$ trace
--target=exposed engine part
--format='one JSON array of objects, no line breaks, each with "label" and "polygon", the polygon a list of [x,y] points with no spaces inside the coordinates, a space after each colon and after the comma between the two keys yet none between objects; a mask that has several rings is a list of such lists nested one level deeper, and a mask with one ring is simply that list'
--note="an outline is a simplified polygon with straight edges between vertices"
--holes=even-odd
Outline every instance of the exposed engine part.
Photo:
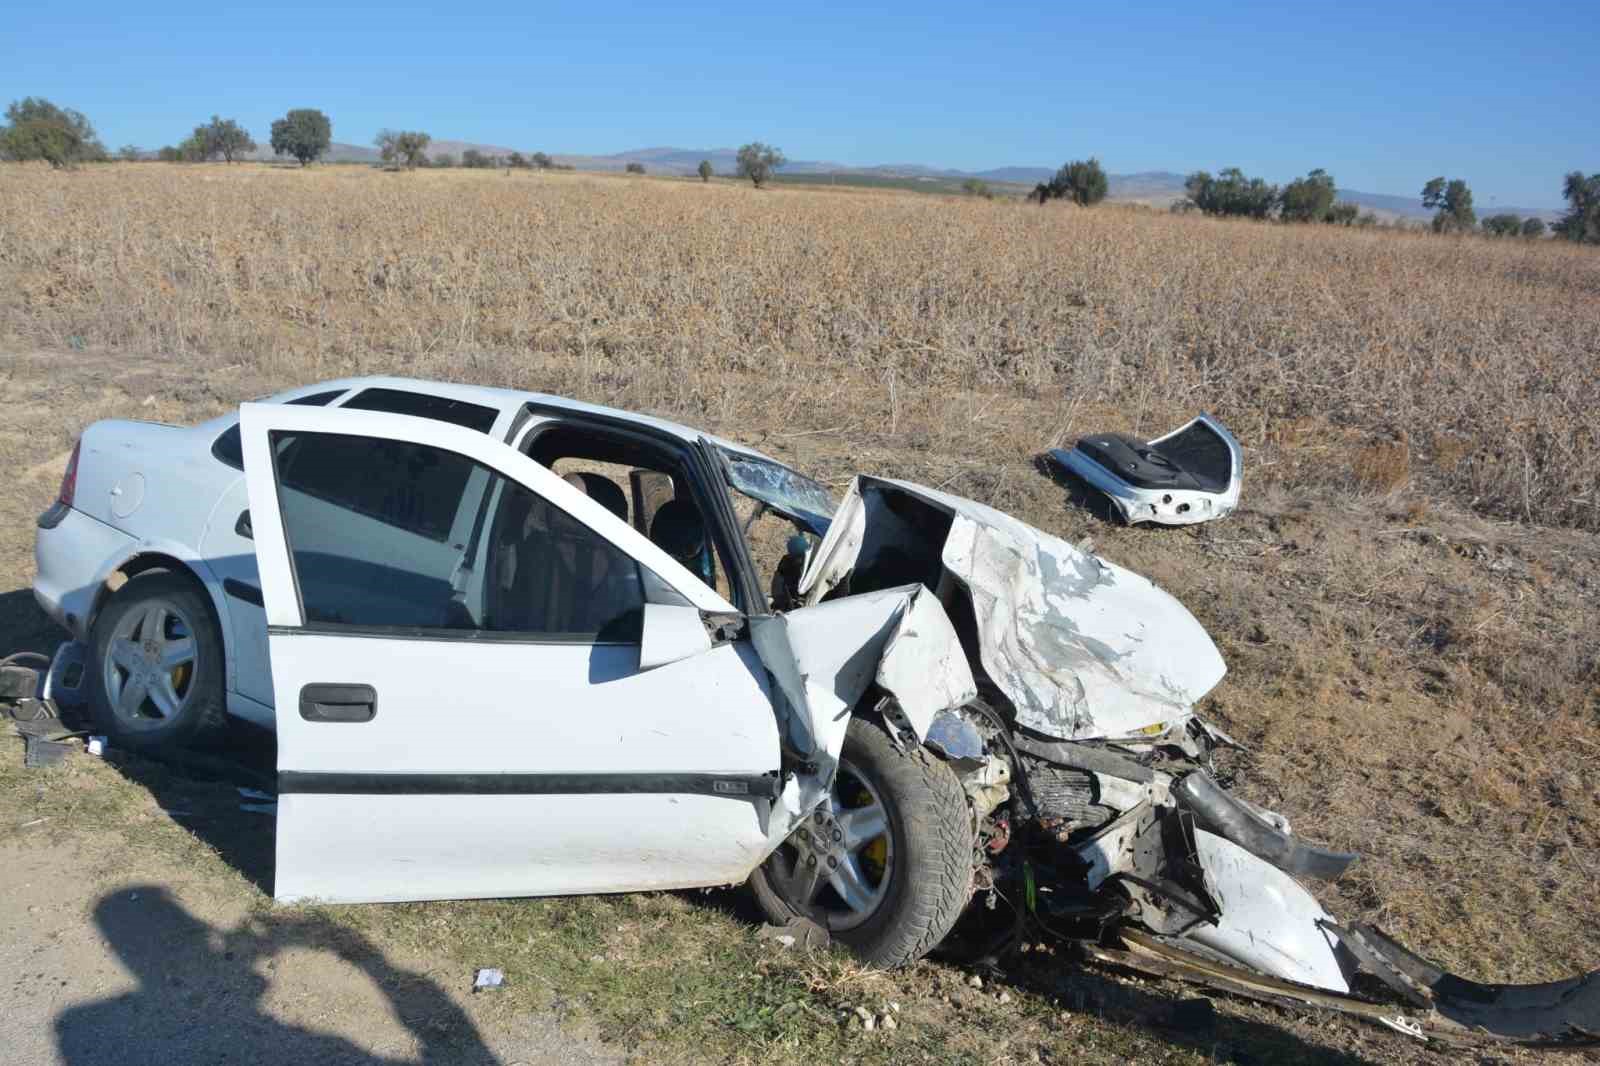
[{"label": "exposed engine part", "polygon": [[977,768],[962,775],[961,782],[972,802],[974,813],[979,820],[986,818],[1010,798],[1009,784],[1012,778],[1010,766],[1006,760],[998,756],[989,755]]},{"label": "exposed engine part", "polygon": [[1056,822],[1057,826],[1046,827],[1060,829],[1060,823],[1066,823],[1072,829],[1097,828],[1109,822],[1116,814],[1110,807],[1097,803],[1098,796],[1094,775],[1086,771],[1055,766],[1035,759],[1025,759],[1024,763],[1030,786],[1038,804],[1041,823]]},{"label": "exposed engine part", "polygon": [[1014,737],[1016,747],[1021,751],[1051,763],[1079,770],[1085,770],[1121,778],[1143,784],[1154,780],[1154,771],[1131,758],[1100,747],[1076,742],[1043,740],[1018,732]]}]

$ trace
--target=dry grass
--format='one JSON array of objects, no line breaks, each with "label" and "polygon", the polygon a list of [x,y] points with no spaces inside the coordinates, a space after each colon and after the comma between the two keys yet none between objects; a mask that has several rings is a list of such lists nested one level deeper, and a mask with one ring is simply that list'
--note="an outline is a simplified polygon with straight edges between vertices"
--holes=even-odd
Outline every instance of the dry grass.
[{"label": "dry grass", "polygon": [[[856,470],[909,478],[990,503],[1152,577],[1192,609],[1221,645],[1231,671],[1204,709],[1251,746],[1238,782],[1248,797],[1283,810],[1303,833],[1364,855],[1349,877],[1317,891],[1335,914],[1374,921],[1472,977],[1533,980],[1600,965],[1593,887],[1600,879],[1600,603],[1594,409],[1600,406],[1600,256],[1567,247],[1228,224],[1120,210],[1077,211],[888,194],[772,190],[570,175],[414,174],[140,165],[64,175],[0,166],[0,350],[44,349],[0,358],[0,467],[23,472],[0,500],[0,567],[11,590],[26,585],[32,514],[47,502],[74,432],[107,415],[197,421],[258,393],[347,371],[395,371],[536,388],[667,414],[753,444],[840,485]],[[360,911],[355,920],[418,942],[438,915],[490,945],[510,922],[531,935],[567,913],[591,932],[536,940],[554,978],[580,985],[608,1035],[657,1041],[689,1025],[677,1004],[699,996],[688,1039],[723,1058],[745,1023],[764,1058],[798,1061],[811,1046],[868,1060],[1045,1056],[1046,1061],[1216,1058],[1184,1035],[1146,1025],[1161,997],[1117,1008],[1118,988],[1094,987],[1108,1021],[1074,1010],[1081,972],[1022,967],[1016,1007],[966,993],[961,972],[930,964],[880,980],[920,1018],[896,1039],[830,1031],[791,999],[833,1012],[858,990],[811,992],[802,969],[754,956],[744,927],[674,898],[561,904],[446,904]],[[1041,448],[1098,429],[1163,429],[1201,406],[1222,413],[1247,446],[1245,504],[1230,520],[1179,532],[1114,528],[1076,507],[1032,462]],[[1227,1004],[1219,1033],[1266,1061],[1447,1060],[1361,1028]],[[24,590],[0,596],[0,648],[51,639]],[[690,959],[676,985],[646,978],[656,959]],[[622,959],[640,977],[619,983],[598,957]],[[610,931],[638,926],[655,936],[629,948]],[[775,964],[767,993],[737,983]]]},{"label": "dry grass", "polygon": [[[1046,210],[1024,204],[868,193],[847,194],[579,175],[517,175],[121,165],[62,175],[35,166],[0,166],[0,310],[13,341],[62,348],[77,344],[192,353],[307,376],[343,369],[408,366],[491,381],[525,382],[529,355],[561,356],[617,383],[646,377],[681,402],[710,374],[747,371],[801,385],[847,370],[902,384],[994,389],[1117,409],[1125,423],[1154,427],[1205,405],[1262,442],[1291,420],[1314,417],[1360,438],[1410,434],[1415,462],[1481,511],[1600,529],[1594,471],[1600,459],[1600,258],[1585,248],[1213,222],[1130,210]],[[1349,477],[1341,463],[1321,480]]]}]

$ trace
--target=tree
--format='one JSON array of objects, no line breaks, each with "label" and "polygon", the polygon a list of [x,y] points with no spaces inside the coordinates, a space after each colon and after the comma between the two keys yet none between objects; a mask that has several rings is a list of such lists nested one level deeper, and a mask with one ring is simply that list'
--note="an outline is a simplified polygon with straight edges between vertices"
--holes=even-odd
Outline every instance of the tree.
[{"label": "tree", "polygon": [[461,156],[461,166],[465,168],[481,169],[494,167],[494,159],[477,148],[469,148],[464,150]]},{"label": "tree", "polygon": [[192,134],[178,145],[179,159],[184,162],[202,162],[211,157],[206,144],[199,130]]},{"label": "tree", "polygon": [[1029,198],[1043,204],[1052,199],[1070,199],[1080,206],[1090,206],[1104,199],[1108,190],[1108,179],[1097,158],[1091,158],[1087,161],[1077,160],[1063,165],[1053,176],[1050,181],[1037,184]]},{"label": "tree", "polygon": [[450,153],[441,153],[432,157],[431,162],[431,166],[438,168],[454,168],[457,164],[456,157]]},{"label": "tree", "polygon": [[1575,242],[1600,244],[1600,172],[1586,177],[1581,171],[1571,171],[1564,179],[1563,194],[1569,205],[1564,217],[1552,226],[1554,234]]},{"label": "tree", "polygon": [[551,169],[553,164],[551,157],[546,153],[542,151],[537,151],[531,154],[530,160],[533,166],[538,169],[544,170]]},{"label": "tree", "polygon": [[1247,178],[1238,167],[1224,169],[1215,177],[1204,171],[1197,171],[1189,176],[1185,184],[1188,200],[1195,208],[1207,214],[1229,217],[1269,218],[1279,199],[1279,188],[1259,178]]},{"label": "tree", "polygon": [[257,146],[247,131],[232,119],[224,120],[214,114],[210,122],[195,128],[192,137],[203,149],[202,158],[209,159],[220,156],[229,164],[245,154],[255,151]]},{"label": "tree", "polygon": [[427,163],[426,150],[431,141],[430,135],[424,132],[382,129],[374,140],[374,146],[380,150],[380,156],[385,163],[411,170]]},{"label": "tree", "polygon": [[519,151],[512,151],[506,158],[506,164],[509,168],[520,169],[528,169],[531,165],[528,159]]},{"label": "tree", "polygon": [[641,175],[646,173],[646,168],[642,163],[634,162],[630,162],[625,165],[625,172],[631,174],[637,174]]},{"label": "tree", "polygon": [[1437,211],[1432,223],[1433,230],[1438,233],[1470,231],[1477,221],[1471,192],[1464,180],[1458,179],[1448,180],[1441,176],[1427,181],[1422,192],[1422,204],[1425,209]]},{"label": "tree", "polygon": [[1523,221],[1520,216],[1510,213],[1501,213],[1484,218],[1481,223],[1481,227],[1486,233],[1498,237],[1507,237],[1520,236],[1522,229]]},{"label": "tree", "polygon": [[697,172],[703,183],[709,183],[710,180],[714,173],[713,167],[710,161],[703,159],[698,165]]},{"label": "tree", "polygon": [[1285,185],[1279,195],[1280,217],[1285,222],[1335,222],[1346,225],[1353,223],[1358,212],[1354,205],[1341,205],[1339,217],[1332,217],[1336,195],[1335,181],[1332,175],[1319,168],[1311,171],[1303,178],[1296,179]]},{"label": "tree", "polygon": [[158,160],[164,162],[178,162],[182,160],[182,153],[179,147],[168,145],[170,146],[164,146],[158,150],[157,155]]},{"label": "tree", "polygon": [[137,145],[129,144],[124,144],[118,151],[118,156],[122,161],[129,162],[138,161],[143,155],[142,151]]},{"label": "tree", "polygon": [[962,189],[965,194],[986,199],[993,199],[993,193],[985,181],[975,177],[965,179],[962,184]]},{"label": "tree", "polygon": [[282,118],[274,121],[271,126],[270,144],[275,154],[292,156],[305,166],[316,160],[327,151],[331,143],[331,120],[318,109],[293,109]]},{"label": "tree", "polygon": [[738,177],[750,179],[757,188],[762,188],[787,161],[781,150],[761,142],[752,142],[740,147],[736,157],[736,172]]},{"label": "tree", "polygon": [[0,156],[18,161],[44,160],[57,169],[76,167],[78,163],[104,158],[105,150],[88,119],[80,112],[58,106],[42,98],[28,97],[10,104],[5,113],[7,125],[0,128]]},{"label": "tree", "polygon": [[1525,238],[1539,238],[1543,236],[1546,230],[1546,223],[1538,217],[1530,217],[1524,221],[1521,227],[1520,235]]}]

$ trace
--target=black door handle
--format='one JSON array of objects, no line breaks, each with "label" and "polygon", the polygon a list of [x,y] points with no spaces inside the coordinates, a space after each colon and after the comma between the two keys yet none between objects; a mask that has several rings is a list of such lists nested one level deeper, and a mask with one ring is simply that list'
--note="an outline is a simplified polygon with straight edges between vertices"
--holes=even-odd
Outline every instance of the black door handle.
[{"label": "black door handle", "polygon": [[234,529],[235,533],[244,538],[253,540],[253,526],[250,512],[247,508],[239,514]]},{"label": "black door handle", "polygon": [[376,692],[372,686],[361,684],[308,684],[301,689],[299,707],[301,717],[306,721],[358,723],[373,720],[376,712]]}]

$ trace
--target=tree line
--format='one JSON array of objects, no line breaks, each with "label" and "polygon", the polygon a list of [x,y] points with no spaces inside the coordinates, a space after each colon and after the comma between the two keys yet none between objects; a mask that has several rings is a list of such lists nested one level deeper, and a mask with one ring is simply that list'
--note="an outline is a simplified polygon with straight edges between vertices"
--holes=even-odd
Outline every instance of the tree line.
[{"label": "tree line", "polygon": [[[1187,176],[1184,196],[1173,209],[1222,216],[1351,226],[1374,224],[1376,216],[1338,198],[1334,176],[1319,168],[1280,187],[1230,166],[1214,176],[1202,169]],[[111,158],[86,115],[37,96],[11,102],[0,130],[0,160],[43,161],[60,170]],[[1427,181],[1420,196],[1424,208],[1434,212],[1431,225],[1437,233],[1479,232],[1494,236],[1542,237],[1546,230],[1544,220],[1500,212],[1478,221],[1470,188],[1464,180],[1440,176]],[[178,144],[160,148],[154,158],[168,162],[237,161],[259,150],[252,136],[238,121],[214,115]],[[332,121],[318,108],[298,108],[271,122],[269,144],[276,156],[295,158],[303,167],[319,160],[331,147]],[[1561,219],[1549,227],[1555,236],[1579,243],[1600,244],[1600,175],[1574,171],[1563,177],[1562,195],[1569,205]],[[1110,180],[1097,157],[1065,163],[1048,181],[1037,184],[1029,197],[1041,205],[1058,198],[1087,208],[1107,198]],[[458,166],[457,158],[447,153],[427,154],[433,139],[426,132],[383,129],[373,141],[384,164],[399,169]],[[763,188],[787,161],[781,149],[759,141],[744,144],[736,154],[735,175]],[[493,156],[473,147],[463,151],[458,164],[465,168],[572,169],[541,151]],[[993,197],[986,183],[974,177],[962,185],[968,194]],[[116,155],[128,162],[148,157],[138,146],[124,145]],[[701,160],[695,173],[707,183],[715,173],[710,160]],[[629,173],[644,174],[644,164],[632,161],[625,168]]]}]

